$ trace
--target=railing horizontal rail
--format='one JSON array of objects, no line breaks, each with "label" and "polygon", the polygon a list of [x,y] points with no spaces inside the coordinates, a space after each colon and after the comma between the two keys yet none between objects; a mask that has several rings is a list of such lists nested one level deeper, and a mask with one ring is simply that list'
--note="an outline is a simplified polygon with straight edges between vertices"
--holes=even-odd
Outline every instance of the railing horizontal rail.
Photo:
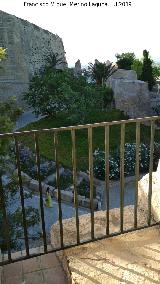
[{"label": "railing horizontal rail", "polygon": [[32,135],[35,133],[39,134],[40,133],[44,133],[49,132],[47,133],[55,132],[68,131],[82,129],[94,128],[106,126],[121,125],[122,123],[125,124],[140,122],[143,123],[143,122],[160,120],[160,116],[153,116],[149,117],[139,118],[133,119],[123,120],[108,122],[103,122],[91,124],[80,125],[64,127],[54,128],[47,129],[33,130],[23,131],[19,132],[7,133],[0,134],[0,138],[3,138],[12,137],[15,135],[21,136],[26,135]]}]

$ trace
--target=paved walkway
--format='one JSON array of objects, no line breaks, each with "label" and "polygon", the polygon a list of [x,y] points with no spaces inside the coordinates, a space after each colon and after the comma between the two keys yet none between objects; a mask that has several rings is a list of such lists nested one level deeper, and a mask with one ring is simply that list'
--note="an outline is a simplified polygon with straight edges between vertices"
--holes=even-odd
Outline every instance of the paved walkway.
[{"label": "paved walkway", "polygon": [[3,266],[1,274],[2,278],[1,280],[3,284],[52,284],[68,284],[67,279],[64,271],[55,253],[49,253],[49,254],[22,261],[21,261],[4,266]]},{"label": "paved walkway", "polygon": [[24,112],[18,119],[16,123],[16,125],[14,129],[14,131],[18,130],[18,129],[23,127],[30,123],[37,121],[45,116],[40,116],[36,117],[34,113],[31,112],[33,111],[26,111],[28,112]]}]

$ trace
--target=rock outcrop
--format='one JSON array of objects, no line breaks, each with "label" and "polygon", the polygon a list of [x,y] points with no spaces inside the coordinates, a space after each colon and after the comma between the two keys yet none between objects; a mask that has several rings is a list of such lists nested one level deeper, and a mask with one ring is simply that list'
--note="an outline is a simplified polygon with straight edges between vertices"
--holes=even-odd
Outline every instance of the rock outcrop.
[{"label": "rock outcrop", "polygon": [[29,22],[6,13],[0,10],[0,46],[6,48],[7,48],[7,58],[3,64],[3,69],[0,70],[0,99],[5,99],[8,97],[13,95],[17,97],[19,104],[22,104],[22,96],[23,92],[27,91],[30,79],[31,79],[35,72],[39,72],[43,68],[46,63],[46,58],[48,55],[57,53],[58,57],[62,58],[63,63],[61,64],[61,68],[67,67],[67,65],[63,43],[60,37]]},{"label": "rock outcrop", "polygon": [[107,80],[107,85],[111,86],[114,92],[115,103],[115,107],[120,110],[124,111],[125,114],[129,115],[129,117],[134,118],[148,116],[151,114],[150,99],[148,88],[148,84],[145,82],[138,80],[137,81],[137,76],[135,71],[131,70],[125,70],[119,69]]},{"label": "rock outcrop", "polygon": [[[152,218],[157,222],[160,222],[160,161],[158,166],[157,171],[152,173],[152,189],[151,208],[151,214]],[[148,203],[149,185],[149,174],[146,174],[139,182],[139,186],[138,204],[140,209],[143,210],[145,215],[148,216]]]}]

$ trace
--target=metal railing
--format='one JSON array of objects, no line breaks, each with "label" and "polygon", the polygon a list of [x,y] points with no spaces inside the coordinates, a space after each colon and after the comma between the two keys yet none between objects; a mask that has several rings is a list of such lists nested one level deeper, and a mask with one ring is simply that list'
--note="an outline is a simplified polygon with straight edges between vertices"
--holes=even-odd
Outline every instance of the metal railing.
[{"label": "metal railing", "polygon": [[[90,124],[57,128],[38,130],[24,131],[20,132],[0,134],[0,139],[10,138],[14,139],[15,145],[16,163],[17,165],[22,213],[26,255],[16,259],[12,259],[12,257],[9,231],[10,231],[5,201],[2,179],[1,177],[0,179],[1,211],[3,215],[5,233],[8,255],[8,259],[0,263],[2,265],[12,262],[33,257],[39,255],[61,250],[97,240],[114,236],[148,227],[157,225],[158,223],[151,224],[151,210],[152,188],[153,156],[154,147],[155,125],[160,119],[157,115],[152,117],[149,117],[125,120]],[[24,199],[24,191],[21,172],[21,167],[19,145],[20,138],[27,135],[34,139],[36,160],[37,173],[39,186],[40,206],[40,211],[42,228],[43,244],[44,249],[42,253],[34,254],[30,254],[29,242]],[[42,187],[42,183],[40,173],[40,155],[39,138],[42,133],[48,133],[53,134],[53,141],[55,152],[56,174],[56,185],[58,192],[58,207],[59,215],[58,219],[60,227],[60,247],[48,251],[45,225],[44,210]],[[76,244],[70,245],[65,245],[63,233],[62,204],[61,195],[59,166],[60,166],[58,147],[59,141],[58,139],[59,133],[64,131],[69,131],[71,135],[72,151],[73,180],[74,194],[75,219],[76,221]],[[78,196],[77,183],[77,168],[76,145],[76,137],[75,132],[80,129],[87,129],[88,133],[89,172],[90,192],[90,202],[91,224],[91,239],[86,241],[81,241],[80,237]],[[106,207],[106,234],[98,238],[95,237],[94,206],[93,200],[94,192],[93,152],[93,128],[97,128],[99,127],[104,127],[105,157],[105,185]],[[125,126],[130,123],[136,123],[136,144],[135,179],[136,183],[135,192],[134,215],[134,227],[124,231],[124,187],[125,183],[124,174],[124,167],[125,163],[124,159],[125,133]],[[110,201],[109,190],[109,176],[110,130],[110,126],[119,125],[121,130],[120,131],[120,231],[115,233],[110,233],[109,220]],[[148,220],[147,225],[139,227],[137,223],[138,190],[139,170],[140,129],[140,125],[146,123],[150,123],[151,132],[150,141],[150,154],[149,177],[148,211]]]}]

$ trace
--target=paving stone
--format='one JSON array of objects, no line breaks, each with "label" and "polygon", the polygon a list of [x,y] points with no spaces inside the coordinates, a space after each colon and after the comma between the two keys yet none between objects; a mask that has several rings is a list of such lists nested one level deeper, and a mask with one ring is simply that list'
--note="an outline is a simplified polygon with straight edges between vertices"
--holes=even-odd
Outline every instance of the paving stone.
[{"label": "paving stone", "polygon": [[38,271],[34,272],[28,273],[24,275],[24,283],[27,284],[44,284],[44,280],[43,276],[42,271]]},{"label": "paving stone", "polygon": [[43,270],[43,272],[45,283],[50,284],[67,284],[67,282],[65,276],[64,271],[63,271],[61,266],[54,268],[50,269]]},{"label": "paving stone", "polygon": [[4,279],[10,278],[13,277],[13,278],[16,277],[21,277],[22,275],[22,262],[20,261],[18,262],[12,263],[8,265],[3,266]]},{"label": "paving stone", "polygon": [[48,268],[54,268],[60,265],[59,261],[55,253],[51,253],[41,256],[41,269]]},{"label": "paving stone", "polygon": [[26,273],[34,272],[35,271],[40,270],[40,257],[36,257],[22,261],[23,265],[23,272]]},{"label": "paving stone", "polygon": [[10,277],[6,279],[1,283],[4,284],[23,284],[24,282],[22,278],[23,277]]}]

